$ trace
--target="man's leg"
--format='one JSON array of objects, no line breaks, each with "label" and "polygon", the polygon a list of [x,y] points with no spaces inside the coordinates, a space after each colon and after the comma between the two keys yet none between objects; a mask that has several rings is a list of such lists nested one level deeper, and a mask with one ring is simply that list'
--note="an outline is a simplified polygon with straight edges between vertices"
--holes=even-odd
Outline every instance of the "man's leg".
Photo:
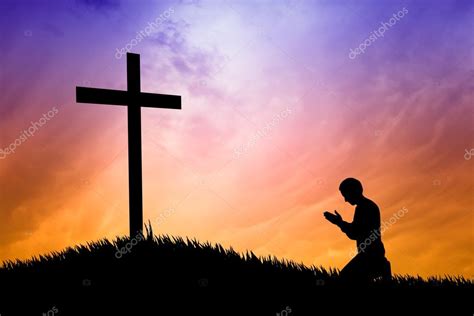
[{"label": "man's leg", "polygon": [[389,261],[383,256],[374,256],[369,258],[370,260],[370,274],[372,279],[379,278],[383,280],[387,281],[391,280],[391,266]]},{"label": "man's leg", "polygon": [[362,253],[358,253],[341,271],[340,274],[340,278],[344,283],[355,284],[359,284],[366,283],[370,278],[370,263],[366,255]]}]

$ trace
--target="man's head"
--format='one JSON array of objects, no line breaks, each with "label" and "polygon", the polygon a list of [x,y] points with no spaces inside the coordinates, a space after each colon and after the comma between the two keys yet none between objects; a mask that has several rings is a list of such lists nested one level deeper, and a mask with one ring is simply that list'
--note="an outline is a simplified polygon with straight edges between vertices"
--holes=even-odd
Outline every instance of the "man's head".
[{"label": "man's head", "polygon": [[341,193],[345,199],[345,201],[351,204],[352,205],[358,204],[358,203],[363,196],[363,189],[362,185],[360,181],[354,178],[346,178],[346,179],[342,181],[339,187],[339,189]]}]

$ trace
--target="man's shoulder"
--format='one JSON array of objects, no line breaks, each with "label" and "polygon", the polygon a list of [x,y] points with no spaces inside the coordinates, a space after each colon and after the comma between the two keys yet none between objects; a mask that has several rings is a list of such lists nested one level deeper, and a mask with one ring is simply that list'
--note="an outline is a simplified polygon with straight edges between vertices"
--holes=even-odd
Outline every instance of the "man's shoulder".
[{"label": "man's shoulder", "polygon": [[377,204],[373,201],[367,198],[364,198],[362,202],[357,206],[357,208],[371,210],[379,211],[379,208]]}]

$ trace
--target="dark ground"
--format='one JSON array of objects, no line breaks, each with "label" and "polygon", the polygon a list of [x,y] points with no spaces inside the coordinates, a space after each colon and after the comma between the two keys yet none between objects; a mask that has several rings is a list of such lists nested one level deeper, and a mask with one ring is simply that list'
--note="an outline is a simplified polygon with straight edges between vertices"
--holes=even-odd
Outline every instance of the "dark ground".
[{"label": "dark ground", "polygon": [[[154,237],[151,232],[144,237],[136,237],[132,245],[130,238],[120,238],[112,242],[105,240],[71,248],[27,261],[5,262],[0,272],[0,316],[19,315],[244,315],[334,315],[352,313],[363,315],[374,311],[380,315],[398,313],[415,312],[419,315],[446,313],[450,315],[472,315],[474,311],[472,281],[463,278],[423,279],[416,277],[395,275],[391,282],[376,281],[366,286],[350,287],[340,283],[337,270],[312,267],[273,258],[257,258],[253,253],[239,254],[233,251],[224,249],[219,245],[202,244],[194,240],[186,240],[164,236]],[[123,248],[125,252],[120,255],[116,250]]]}]

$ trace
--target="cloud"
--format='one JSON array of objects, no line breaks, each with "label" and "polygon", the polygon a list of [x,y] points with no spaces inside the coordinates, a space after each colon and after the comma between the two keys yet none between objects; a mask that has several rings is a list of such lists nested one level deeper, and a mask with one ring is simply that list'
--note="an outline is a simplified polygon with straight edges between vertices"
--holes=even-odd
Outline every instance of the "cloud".
[{"label": "cloud", "polygon": [[[430,8],[411,6],[407,16],[360,58],[350,61],[346,50],[393,12],[391,8],[358,6],[358,13],[337,5],[302,2],[290,9],[246,2],[231,6],[202,1],[197,5],[176,4],[172,17],[135,47],[142,57],[142,86],[145,91],[182,95],[183,111],[143,109],[143,139],[147,216],[185,199],[185,203],[166,223],[166,232],[220,238],[244,249],[259,247],[308,263],[342,267],[355,244],[323,220],[322,211],[337,209],[350,221],[354,209],[345,203],[337,190],[339,182],[349,175],[362,179],[368,196],[378,203],[385,219],[402,207],[408,207],[409,213],[386,232],[387,253],[397,272],[417,272],[423,275],[441,272],[472,274],[468,233],[472,208],[472,161],[463,160],[464,148],[472,148],[472,73],[465,67],[472,36],[468,28],[468,13],[433,15]],[[60,116],[6,160],[0,161],[2,204],[0,222],[5,223],[0,239],[0,259],[53,249],[87,239],[127,231],[127,159],[126,114],[125,108],[75,105],[73,87],[87,80],[96,87],[125,87],[125,60],[114,60],[116,43],[125,44],[167,7],[163,2],[143,7],[131,4],[129,12],[121,8],[128,3],[79,1],[79,9],[139,16],[135,19],[96,18],[74,20],[74,26],[59,22],[72,20],[62,11],[52,16],[46,8],[40,17],[33,15],[27,21],[40,20],[46,31],[62,40],[41,44],[33,37],[25,37],[9,24],[2,83],[1,144],[9,144],[36,114],[54,104],[62,104]],[[241,158],[232,160],[235,148],[248,143],[276,114],[289,107],[295,112],[249,148]],[[196,176],[211,177],[212,182],[189,195],[196,186]],[[434,234],[444,241],[431,243]],[[222,166],[222,171],[214,178],[214,172]],[[116,202],[124,209],[113,209]]]}]

